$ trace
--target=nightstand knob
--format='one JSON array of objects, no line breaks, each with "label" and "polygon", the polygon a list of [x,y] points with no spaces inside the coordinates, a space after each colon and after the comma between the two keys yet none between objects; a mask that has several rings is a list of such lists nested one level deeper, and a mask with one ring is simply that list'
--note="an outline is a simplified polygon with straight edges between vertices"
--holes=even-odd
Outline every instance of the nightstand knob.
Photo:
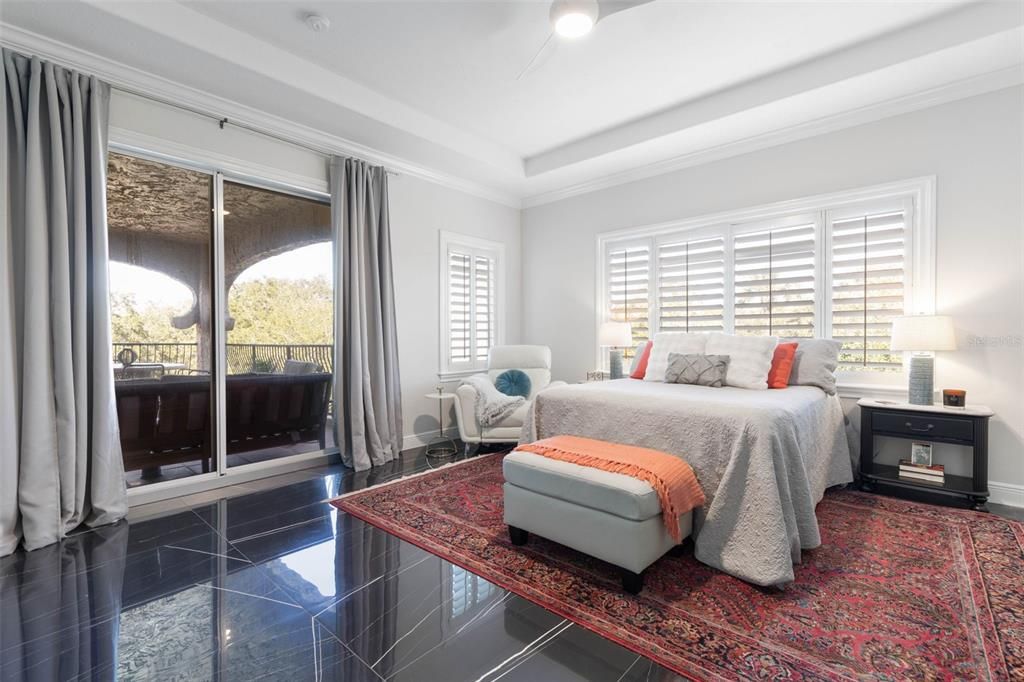
[{"label": "nightstand knob", "polygon": [[934,424],[930,423],[924,428],[913,428],[912,422],[908,421],[905,423],[905,427],[912,431],[923,432],[928,432],[934,428]]}]

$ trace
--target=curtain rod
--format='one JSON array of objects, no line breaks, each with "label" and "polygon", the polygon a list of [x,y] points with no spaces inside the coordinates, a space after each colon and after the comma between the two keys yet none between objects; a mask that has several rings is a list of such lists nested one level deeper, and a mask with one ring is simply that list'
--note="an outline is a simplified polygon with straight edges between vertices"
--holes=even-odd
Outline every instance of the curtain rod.
[{"label": "curtain rod", "polygon": [[[110,84],[111,89],[185,111],[217,122],[222,130],[228,125],[256,134],[307,150],[320,155],[329,157],[334,155],[333,152],[291,139],[275,133],[241,122],[231,120],[227,117],[151,94],[119,85]],[[388,168],[384,167],[386,174],[400,177],[401,173]]]}]

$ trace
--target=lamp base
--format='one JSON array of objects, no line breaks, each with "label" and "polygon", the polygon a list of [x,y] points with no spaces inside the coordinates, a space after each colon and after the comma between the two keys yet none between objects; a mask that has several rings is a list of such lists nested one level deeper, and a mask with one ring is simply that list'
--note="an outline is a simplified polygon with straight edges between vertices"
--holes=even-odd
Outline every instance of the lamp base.
[{"label": "lamp base", "polygon": [[623,370],[622,355],[620,351],[616,350],[611,350],[609,360],[610,379],[621,379],[623,376]]},{"label": "lamp base", "polygon": [[910,365],[909,390],[909,403],[917,405],[932,405],[934,390],[933,386],[934,366],[934,359],[932,355],[915,354],[911,356]]}]

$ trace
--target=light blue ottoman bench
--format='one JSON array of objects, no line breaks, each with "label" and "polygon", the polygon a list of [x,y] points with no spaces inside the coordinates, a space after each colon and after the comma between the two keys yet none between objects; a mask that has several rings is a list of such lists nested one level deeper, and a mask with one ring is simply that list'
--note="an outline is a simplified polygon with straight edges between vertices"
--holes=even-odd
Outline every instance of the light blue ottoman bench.
[{"label": "light blue ottoman bench", "polygon": [[[632,594],[638,594],[643,588],[643,571],[677,545],[664,527],[659,499],[653,488],[646,482],[629,476],[553,459],[529,452],[513,451],[503,459],[504,487],[504,521],[509,527],[510,539],[514,545],[524,545],[532,533],[610,563],[622,569],[623,589]],[[689,537],[692,529],[692,511],[679,516],[681,538]]]}]

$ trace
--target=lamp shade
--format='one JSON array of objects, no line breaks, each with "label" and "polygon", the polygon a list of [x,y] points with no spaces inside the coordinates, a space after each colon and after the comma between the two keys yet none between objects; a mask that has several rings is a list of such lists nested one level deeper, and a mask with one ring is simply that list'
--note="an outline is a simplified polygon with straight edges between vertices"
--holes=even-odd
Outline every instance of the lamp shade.
[{"label": "lamp shade", "polygon": [[628,322],[605,322],[600,326],[599,337],[599,346],[622,348],[631,346],[632,342],[632,335],[631,324]]},{"label": "lamp shade", "polygon": [[944,351],[956,349],[955,333],[951,317],[940,315],[917,315],[897,317],[893,320],[891,338],[891,349],[897,351]]}]

